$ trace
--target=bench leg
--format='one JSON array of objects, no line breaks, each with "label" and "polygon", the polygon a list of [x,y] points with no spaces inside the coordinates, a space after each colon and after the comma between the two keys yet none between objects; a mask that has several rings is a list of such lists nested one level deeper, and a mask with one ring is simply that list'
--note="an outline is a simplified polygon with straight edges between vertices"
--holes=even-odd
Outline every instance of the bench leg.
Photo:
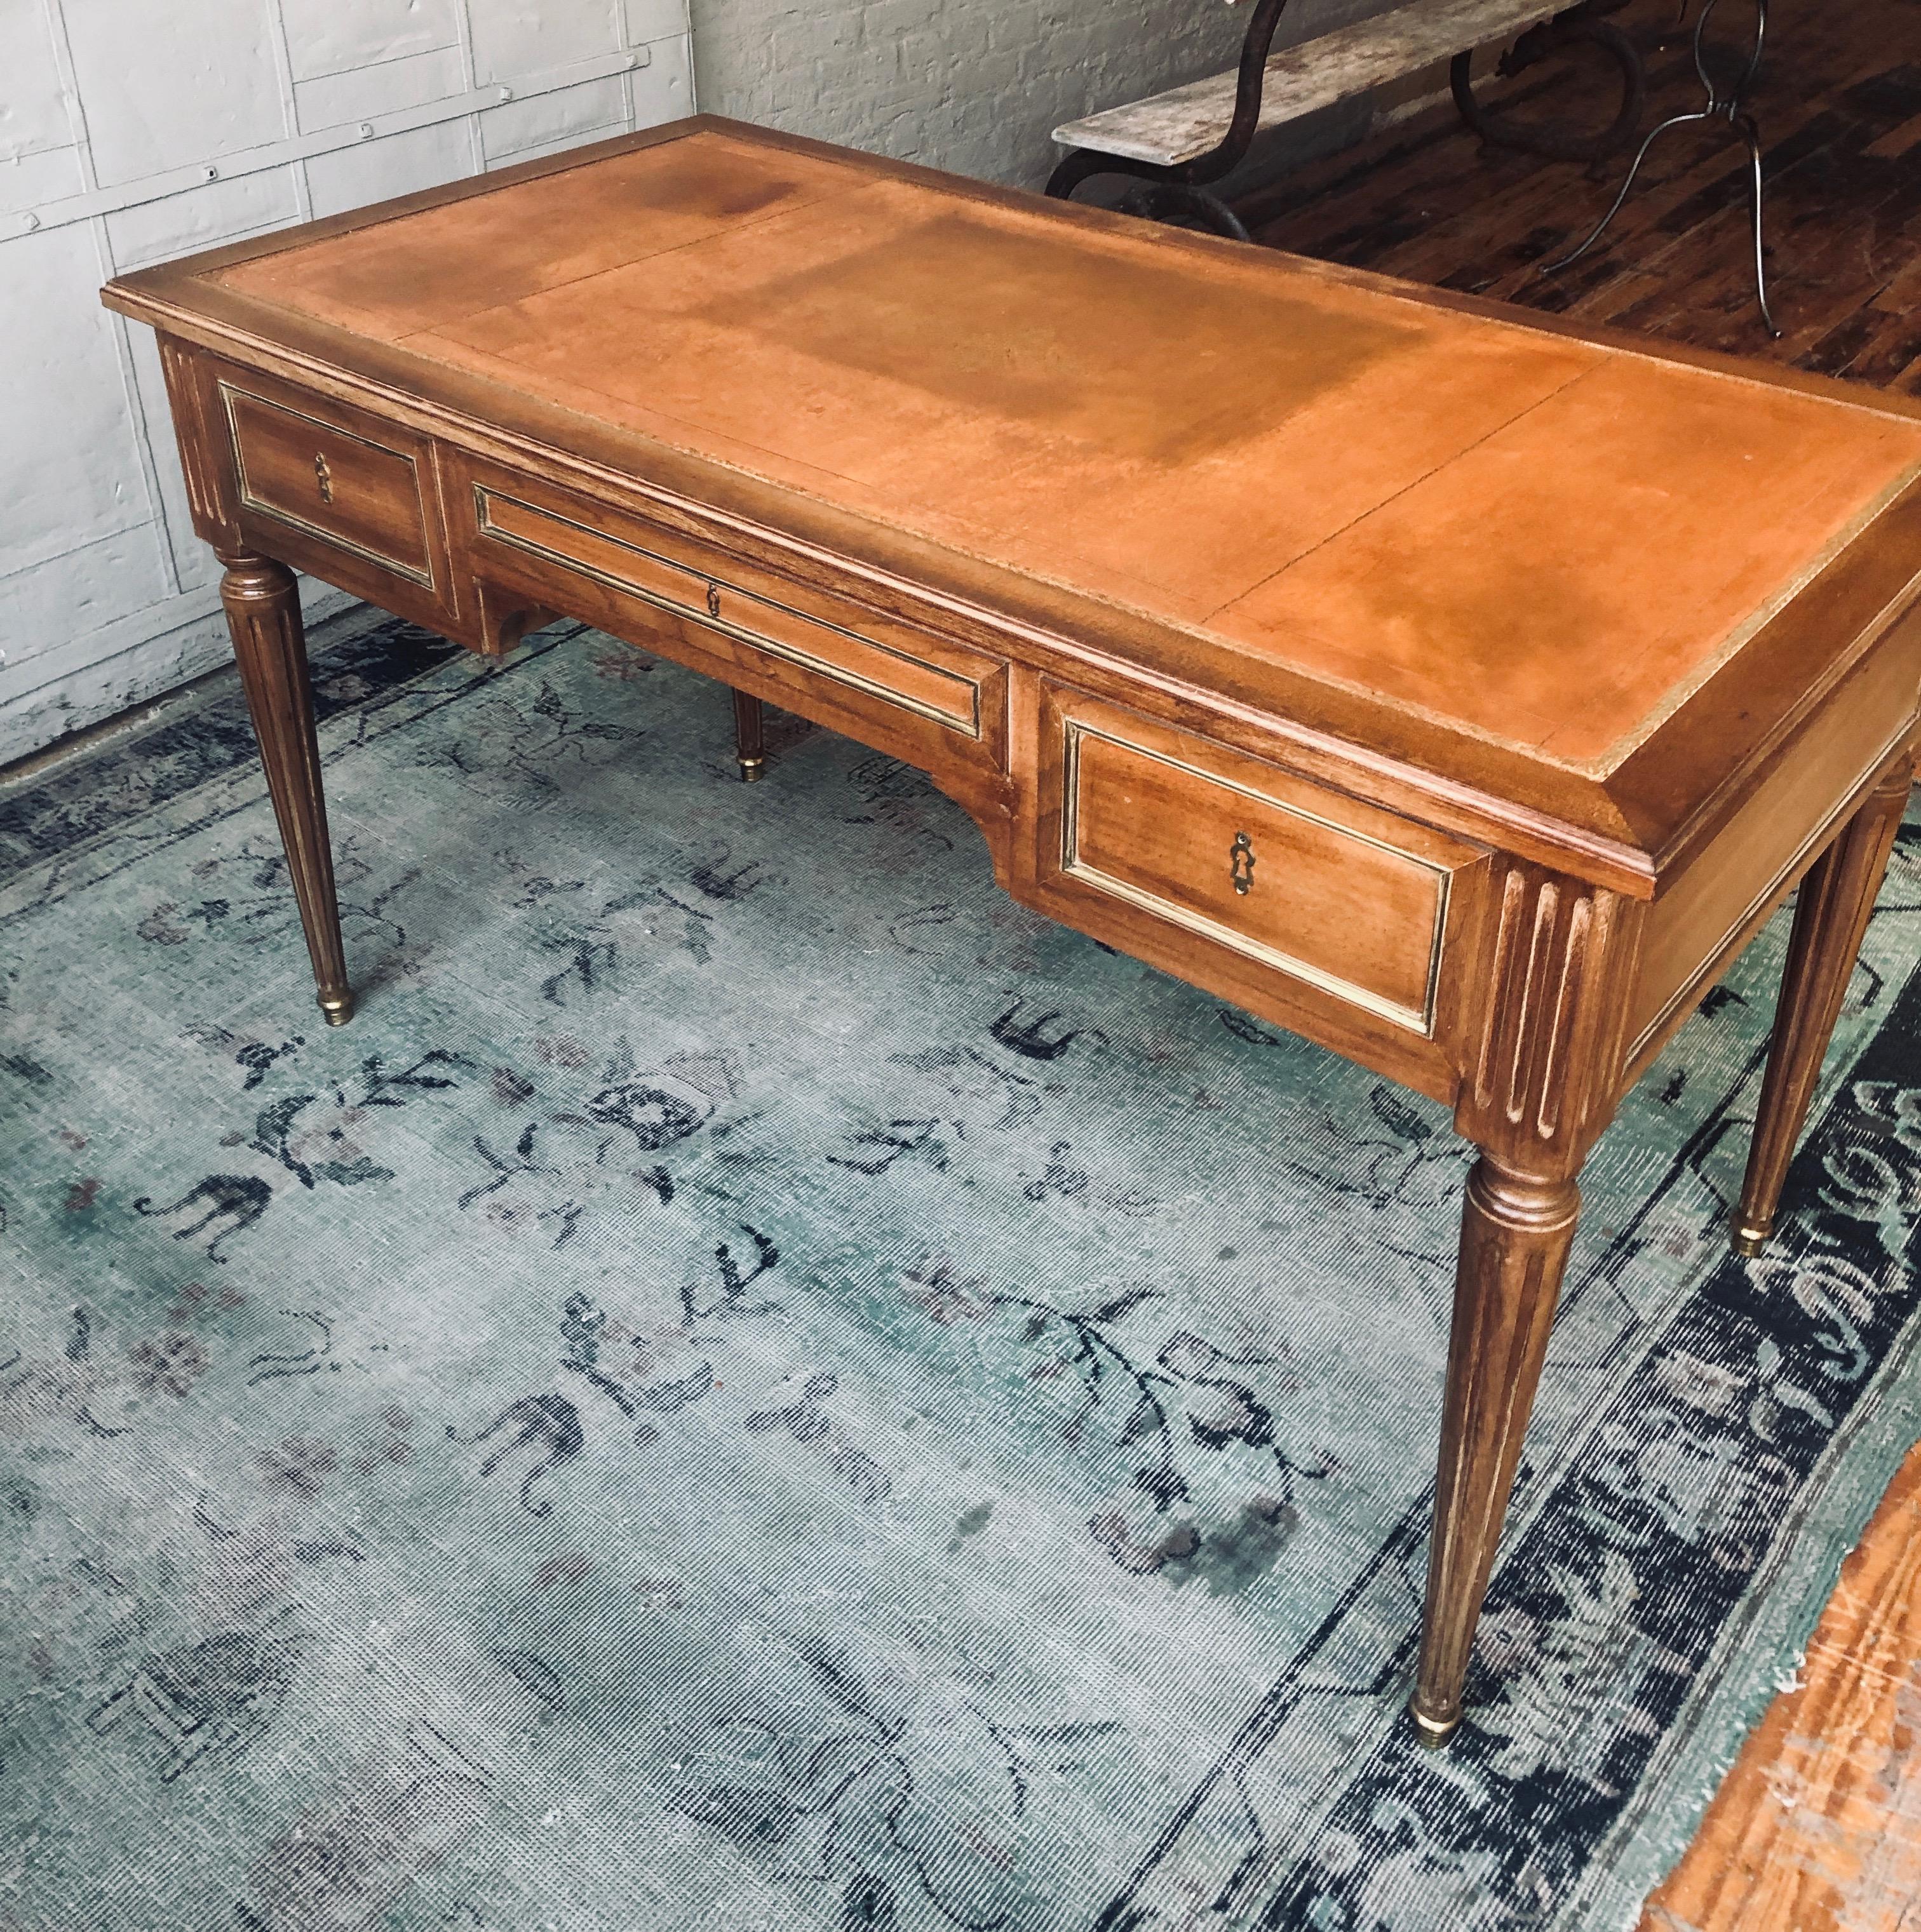
[{"label": "bench leg", "polygon": [[1121,211],[1178,226],[1198,227],[1233,240],[1250,243],[1252,236],[1229,204],[1205,189],[1184,182],[1144,183],[1121,199]]},{"label": "bench leg", "polygon": [[1180,226],[1196,227],[1246,243],[1252,239],[1245,226],[1227,203],[1205,188],[1144,164],[1126,164],[1089,149],[1070,154],[1055,167],[1044,189],[1049,197],[1070,200],[1081,183],[1103,174],[1113,175],[1135,184],[1116,205],[1121,212]]},{"label": "bench leg", "polygon": [[1559,47],[1584,42],[1612,60],[1619,72],[1620,100],[1614,118],[1605,129],[1592,134],[1561,132],[1547,124],[1532,125],[1484,110],[1473,91],[1471,50],[1454,56],[1449,72],[1450,90],[1463,122],[1484,142],[1556,160],[1596,163],[1621,150],[1631,140],[1645,109],[1646,75],[1640,51],[1622,31],[1597,16],[1598,12],[1575,9],[1528,30],[1502,58],[1496,72],[1504,79],[1518,74]]}]

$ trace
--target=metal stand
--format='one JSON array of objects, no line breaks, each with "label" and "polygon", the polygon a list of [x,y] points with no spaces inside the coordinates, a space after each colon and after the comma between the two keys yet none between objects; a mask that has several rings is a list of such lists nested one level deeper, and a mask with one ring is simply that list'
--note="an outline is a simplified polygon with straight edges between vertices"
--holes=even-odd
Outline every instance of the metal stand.
[{"label": "metal stand", "polygon": [[1652,146],[1668,129],[1691,124],[1721,123],[1744,141],[1748,152],[1756,293],[1761,316],[1772,337],[1782,334],[1772,314],[1766,297],[1763,238],[1763,185],[1761,152],[1757,125],[1745,106],[1760,68],[1766,27],[1767,0],[1754,0],[1755,22],[1751,51],[1731,86],[1723,92],[1707,68],[1704,35],[1718,0],[1704,0],[1693,34],[1693,64],[1708,100],[1702,110],[1673,116],[1653,128],[1642,142],[1610,207],[1586,238],[1569,254],[1542,268],[1542,274],[1555,274],[1574,263],[1592,248],[1618,214]]}]

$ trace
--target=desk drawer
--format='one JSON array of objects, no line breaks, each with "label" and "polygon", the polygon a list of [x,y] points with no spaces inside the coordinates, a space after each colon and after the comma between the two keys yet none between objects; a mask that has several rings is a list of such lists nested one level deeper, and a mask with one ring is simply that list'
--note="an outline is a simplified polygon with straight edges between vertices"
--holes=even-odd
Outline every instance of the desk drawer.
[{"label": "desk drawer", "polygon": [[218,388],[230,426],[241,506],[286,523],[425,587],[434,588],[428,515],[422,472],[423,451],[402,433],[337,405],[327,404],[328,418],[223,380]]},{"label": "desk drawer", "polygon": [[1377,1018],[1425,1036],[1433,1036],[1455,879],[1484,858],[1478,849],[1198,736],[1088,700],[1054,706],[1061,790],[1059,860],[1061,878],[1116,898],[1206,941]]},{"label": "desk drawer", "polygon": [[481,481],[473,488],[479,537],[546,563],[559,565],[608,590],[777,658],[851,692],[913,714],[964,739],[981,740],[987,728],[989,692],[998,700],[1004,669],[991,660],[827,593],[783,579],[676,533],[583,505],[572,515]]}]

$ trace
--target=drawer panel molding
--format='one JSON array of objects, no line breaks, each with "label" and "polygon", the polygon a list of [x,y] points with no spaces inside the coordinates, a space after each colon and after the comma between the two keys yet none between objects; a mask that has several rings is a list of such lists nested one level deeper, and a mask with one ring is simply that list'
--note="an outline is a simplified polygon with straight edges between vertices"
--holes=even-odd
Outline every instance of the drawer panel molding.
[{"label": "drawer panel molding", "polygon": [[890,643],[800,608],[700,567],[701,559],[683,560],[522,500],[482,482],[475,483],[474,500],[479,533],[542,560],[587,576],[607,587],[910,712],[972,740],[983,736],[982,688],[978,680]]},{"label": "drawer panel molding", "polygon": [[233,446],[240,503],[430,590],[435,588],[420,455],[223,380],[218,386]]},{"label": "drawer panel molding", "polygon": [[1096,716],[1064,716],[1060,863],[1063,874],[1424,1039],[1433,1037],[1456,874],[1481,856],[1455,841],[1182,733],[1141,722],[1135,730],[1100,708]]}]

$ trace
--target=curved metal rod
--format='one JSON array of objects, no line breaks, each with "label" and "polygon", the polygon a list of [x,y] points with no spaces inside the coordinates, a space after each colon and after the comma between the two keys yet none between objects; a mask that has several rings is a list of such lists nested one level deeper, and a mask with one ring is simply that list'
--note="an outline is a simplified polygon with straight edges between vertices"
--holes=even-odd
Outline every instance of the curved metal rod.
[{"label": "curved metal rod", "polygon": [[1754,44],[1749,60],[1730,94],[1730,107],[1736,112],[1751,92],[1760,68],[1768,21],[1768,0],[1754,0],[1756,17]]},{"label": "curved metal rod", "polygon": [[1211,152],[1181,166],[1178,178],[1195,183],[1215,179],[1230,171],[1244,158],[1258,130],[1266,65],[1275,31],[1289,0],[1257,0],[1242,46],[1238,67],[1235,105],[1229,124],[1220,143]]},{"label": "curved metal rod", "polygon": [[1704,0],[1692,37],[1691,46],[1693,63],[1701,86],[1709,98],[1710,107],[1717,103],[1718,97],[1716,86],[1705,64],[1704,33],[1719,0]]},{"label": "curved metal rod", "polygon": [[1124,197],[1118,205],[1124,212],[1141,213],[1148,218],[1178,224],[1181,216],[1198,221],[1211,231],[1233,240],[1250,243],[1252,238],[1244,224],[1226,203],[1204,188],[1181,182],[1148,183]]},{"label": "curved metal rod", "polygon": [[1118,164],[1120,158],[1109,157],[1093,150],[1076,149],[1066,154],[1056,165],[1044,188],[1044,194],[1050,198],[1070,199],[1075,189],[1083,182],[1104,172],[1124,172]]},{"label": "curved metal rod", "polygon": [[1770,335],[1778,340],[1782,334],[1772,315],[1766,296],[1762,222],[1762,155],[1757,124],[1751,116],[1742,114],[1735,123],[1746,140],[1750,158],[1754,268],[1757,303]]},{"label": "curved metal rod", "polygon": [[1556,261],[1542,266],[1541,274],[1556,274],[1578,260],[1595,245],[1618,214],[1625,200],[1648,152],[1661,134],[1676,126],[1717,119],[1721,117],[1712,111],[1703,110],[1672,116],[1656,125],[1643,140],[1610,206],[1584,240],[1571,253]]},{"label": "curved metal rod", "polygon": [[1599,14],[1586,15],[1576,8],[1528,30],[1503,58],[1496,72],[1504,78],[1520,73],[1547,52],[1578,45],[1589,46],[1614,62],[1621,74],[1621,103],[1613,123],[1596,135],[1563,134],[1507,121],[1502,114],[1484,112],[1473,90],[1472,49],[1456,55],[1449,64],[1449,85],[1456,108],[1465,124],[1489,146],[1510,147],[1551,159],[1598,161],[1631,142],[1645,107],[1646,83],[1643,64],[1632,41]]},{"label": "curved metal rod", "polygon": [[1724,108],[1731,117],[1751,91],[1760,67],[1766,32],[1768,0],[1754,0],[1756,16],[1754,40],[1750,55],[1737,80],[1724,95],[1721,93],[1706,64],[1705,40],[1706,29],[1719,0],[1705,0],[1693,34],[1693,62],[1703,87],[1708,95],[1710,108]]},{"label": "curved metal rod", "polygon": [[1754,32],[1751,50],[1736,80],[1724,94],[1718,87],[1706,63],[1705,35],[1719,0],[1703,0],[1692,37],[1692,62],[1707,99],[1701,110],[1671,116],[1652,129],[1641,144],[1610,208],[1585,239],[1570,253],[1541,267],[1542,274],[1556,274],[1580,259],[1595,244],[1618,214],[1654,142],[1669,128],[1695,123],[1721,122],[1742,139],[1748,153],[1757,302],[1766,326],[1776,340],[1781,335],[1767,300],[1763,236],[1763,160],[1758,126],[1745,105],[1760,70],[1768,22],[1768,0],[1754,0]]}]

